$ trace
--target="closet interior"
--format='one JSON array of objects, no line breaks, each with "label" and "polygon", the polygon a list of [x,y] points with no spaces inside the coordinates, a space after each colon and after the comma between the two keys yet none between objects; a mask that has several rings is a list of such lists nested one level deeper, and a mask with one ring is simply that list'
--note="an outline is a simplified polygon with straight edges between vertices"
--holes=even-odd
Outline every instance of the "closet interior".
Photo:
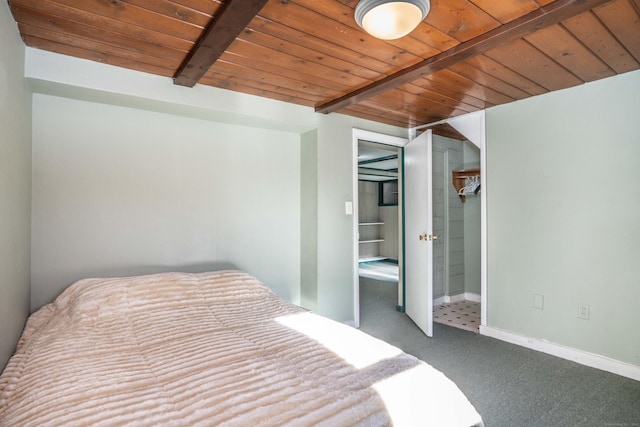
[{"label": "closet interior", "polygon": [[398,207],[399,195],[398,181],[399,159],[399,151],[397,147],[363,141],[359,141],[358,150],[358,221],[359,277],[396,283],[399,279],[398,257],[399,251],[399,211]]},{"label": "closet interior", "polygon": [[481,311],[480,305],[481,283],[481,216],[480,154],[479,149],[469,142],[434,136],[433,141],[433,224],[434,234],[442,237],[434,243],[433,279],[434,313],[433,321],[472,331],[478,333]]}]

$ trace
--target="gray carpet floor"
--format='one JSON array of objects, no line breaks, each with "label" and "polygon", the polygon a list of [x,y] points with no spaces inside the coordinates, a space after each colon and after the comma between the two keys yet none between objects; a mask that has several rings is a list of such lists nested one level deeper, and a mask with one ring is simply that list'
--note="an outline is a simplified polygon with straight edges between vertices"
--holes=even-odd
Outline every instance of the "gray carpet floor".
[{"label": "gray carpet floor", "polygon": [[640,427],[640,382],[474,333],[434,323],[434,338],[427,338],[405,314],[396,311],[396,287],[393,283],[361,278],[360,294],[361,330],[400,348],[437,368],[455,382],[480,413],[488,427],[499,426],[519,427],[532,426],[575,426]]}]

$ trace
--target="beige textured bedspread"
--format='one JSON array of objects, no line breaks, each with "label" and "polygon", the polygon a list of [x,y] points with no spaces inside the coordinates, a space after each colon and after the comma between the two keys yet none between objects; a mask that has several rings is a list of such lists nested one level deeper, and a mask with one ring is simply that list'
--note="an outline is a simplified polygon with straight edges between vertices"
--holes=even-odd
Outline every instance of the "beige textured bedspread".
[{"label": "beige textured bedspread", "polygon": [[453,383],[437,370],[391,346],[354,329],[313,314],[283,301],[251,276],[236,270],[195,274],[172,273],[113,279],[86,279],[73,284],[53,302],[30,316],[15,353],[0,377],[0,426],[88,425],[92,426],[213,425],[259,426],[306,425],[344,426],[405,425],[459,426],[481,424],[480,416]]}]

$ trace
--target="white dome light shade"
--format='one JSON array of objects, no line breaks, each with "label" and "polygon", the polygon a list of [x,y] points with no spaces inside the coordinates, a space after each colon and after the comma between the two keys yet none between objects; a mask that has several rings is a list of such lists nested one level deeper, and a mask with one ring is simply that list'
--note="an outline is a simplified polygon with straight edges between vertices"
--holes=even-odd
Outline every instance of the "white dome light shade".
[{"label": "white dome light shade", "polygon": [[408,0],[400,1],[378,0],[361,0],[356,7],[355,12],[355,21],[366,31],[373,36],[380,39],[389,40],[400,38],[408,34],[412,31],[424,20],[428,13],[430,8],[430,4],[429,0]]}]

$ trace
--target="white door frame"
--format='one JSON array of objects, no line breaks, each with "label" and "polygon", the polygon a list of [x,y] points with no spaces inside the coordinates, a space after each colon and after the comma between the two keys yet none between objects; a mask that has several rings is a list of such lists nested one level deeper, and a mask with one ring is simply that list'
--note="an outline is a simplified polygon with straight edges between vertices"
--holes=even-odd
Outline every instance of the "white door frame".
[{"label": "white door frame", "polygon": [[[358,142],[361,140],[399,147],[404,147],[407,143],[409,139],[353,128],[352,133],[352,142],[353,176],[352,180],[353,186],[353,206],[352,210],[353,230],[352,242],[353,242],[353,294],[354,302],[354,325],[357,329],[360,325],[359,286],[359,263],[358,256],[359,252],[358,239],[358,174]],[[404,237],[399,235],[399,244]]]}]

